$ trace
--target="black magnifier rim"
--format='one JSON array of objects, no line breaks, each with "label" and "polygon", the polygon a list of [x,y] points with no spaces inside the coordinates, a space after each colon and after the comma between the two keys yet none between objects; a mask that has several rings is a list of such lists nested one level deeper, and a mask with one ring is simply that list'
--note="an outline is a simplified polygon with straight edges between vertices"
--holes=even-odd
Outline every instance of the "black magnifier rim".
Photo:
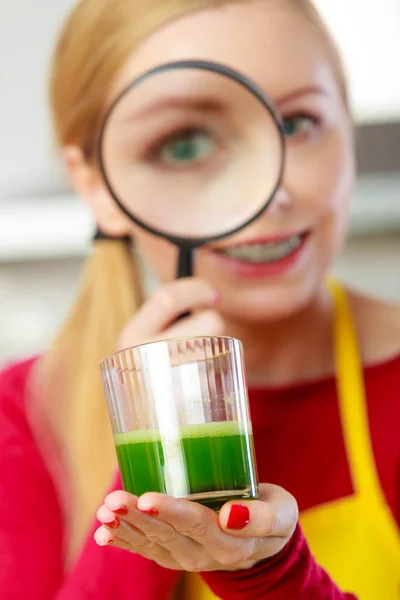
[{"label": "black magnifier rim", "polygon": [[[146,231],[170,242],[182,248],[195,248],[230,236],[240,231],[258,219],[271,203],[281,184],[284,172],[286,155],[285,148],[285,137],[283,125],[273,106],[272,102],[256,83],[241,73],[222,64],[211,61],[195,60],[183,60],[165,63],[145,72],[128,85],[116,98],[108,109],[103,120],[98,139],[97,147],[99,168],[108,191],[121,210],[136,224]],[[258,211],[249,219],[233,229],[213,236],[191,238],[175,236],[149,225],[127,209],[114,191],[108,177],[104,162],[103,152],[104,138],[109,120],[114,110],[121,100],[126,95],[134,88],[152,76],[172,70],[185,70],[194,69],[203,70],[218,74],[233,80],[240,84],[252,94],[263,106],[271,116],[276,125],[280,140],[282,161],[275,187],[269,197]]]}]

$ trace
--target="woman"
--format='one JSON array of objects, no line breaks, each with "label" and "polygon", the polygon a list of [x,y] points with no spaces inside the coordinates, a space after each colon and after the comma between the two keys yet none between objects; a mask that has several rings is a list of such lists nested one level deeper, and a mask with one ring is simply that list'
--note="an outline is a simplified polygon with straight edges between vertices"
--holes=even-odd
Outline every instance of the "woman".
[{"label": "woman", "polygon": [[[349,291],[324,285],[326,274],[343,243],[354,180],[353,136],[344,74],[334,44],[309,0],[150,0],[136,4],[127,0],[80,0],[64,28],[53,61],[51,95],[55,127],[73,185],[90,206],[101,231],[110,238],[96,241],[85,271],[76,306],[47,356],[11,367],[1,375],[0,585],[3,599],[145,599],[168,598],[181,580],[179,570],[202,572],[188,578],[186,598],[213,597],[200,582],[206,582],[215,595],[227,599],[266,598],[395,600],[400,586],[400,449],[397,427],[400,416],[400,309]],[[283,183],[266,215],[232,238],[197,252],[196,278],[173,282],[177,251],[167,243],[140,230],[118,209],[107,192],[97,168],[95,150],[99,124],[110,100],[139,74],[160,63],[194,57],[224,63],[247,74],[272,97],[284,123],[288,157]],[[167,337],[224,334],[240,338],[244,344],[261,492],[259,502],[228,503],[218,516],[201,506],[153,494],[137,499],[121,491],[98,370],[98,360],[118,348]],[[128,238],[163,283],[154,296],[143,302],[138,268]],[[257,241],[266,257],[255,265],[252,247]],[[188,134],[178,141],[197,153],[196,141]],[[111,490],[97,514],[101,527],[93,518],[107,490]],[[284,489],[290,490],[299,504],[301,529],[297,524],[297,502]],[[176,316],[188,311],[192,314],[176,323]]]}]

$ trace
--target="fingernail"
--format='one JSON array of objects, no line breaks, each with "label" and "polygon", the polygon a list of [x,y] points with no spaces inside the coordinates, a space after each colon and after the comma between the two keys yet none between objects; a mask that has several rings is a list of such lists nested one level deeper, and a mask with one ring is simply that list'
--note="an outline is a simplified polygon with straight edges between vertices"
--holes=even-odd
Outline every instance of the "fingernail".
[{"label": "fingernail", "polygon": [[246,506],[238,505],[232,505],[231,508],[227,524],[227,529],[236,530],[241,530],[245,528],[249,524],[250,520],[250,514],[249,510]]},{"label": "fingernail", "polygon": [[109,545],[113,545],[115,540],[111,539],[107,541],[96,541],[97,545],[101,547],[107,546]]},{"label": "fingernail", "polygon": [[148,515],[153,516],[157,516],[159,515],[159,511],[158,510],[154,508],[149,508],[151,509],[140,509],[142,513]]},{"label": "fingernail", "polygon": [[112,529],[117,529],[120,525],[120,523],[118,519],[116,518],[108,522],[103,522],[103,526],[104,525]]},{"label": "fingernail", "polygon": [[126,507],[122,506],[119,508],[114,510],[113,512],[118,515],[121,516],[126,516],[129,514],[129,510]]},{"label": "fingernail", "polygon": [[214,294],[214,303],[219,304],[222,298],[220,291],[215,291]]}]

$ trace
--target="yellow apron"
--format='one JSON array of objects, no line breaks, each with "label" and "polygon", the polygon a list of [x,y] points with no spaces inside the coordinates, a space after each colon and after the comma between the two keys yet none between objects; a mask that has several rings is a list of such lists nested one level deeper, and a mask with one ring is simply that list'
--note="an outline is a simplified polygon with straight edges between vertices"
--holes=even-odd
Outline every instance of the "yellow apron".
[{"label": "yellow apron", "polygon": [[[309,509],[301,514],[300,521],[310,547],[318,563],[324,568],[343,591],[354,593],[359,600],[400,600],[400,537],[397,526],[383,495],[376,470],[370,439],[363,376],[357,341],[347,296],[340,286],[333,283],[331,289],[335,304],[335,316],[334,335],[338,394],[345,445],[355,492],[353,496]],[[178,596],[186,600],[212,600],[216,598],[198,576],[191,575],[186,578],[185,591]]]}]

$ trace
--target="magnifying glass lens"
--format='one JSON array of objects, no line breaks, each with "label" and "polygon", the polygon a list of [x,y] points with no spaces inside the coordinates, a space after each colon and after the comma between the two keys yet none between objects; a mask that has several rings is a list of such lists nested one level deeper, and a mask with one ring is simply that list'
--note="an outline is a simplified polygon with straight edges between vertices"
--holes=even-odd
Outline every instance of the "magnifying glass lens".
[{"label": "magnifying glass lens", "polygon": [[103,132],[101,145],[102,165],[109,188],[125,210],[143,224],[167,237],[193,240],[216,237],[237,229],[261,211],[275,192],[281,174],[283,155],[281,132],[274,116],[257,97],[239,81],[225,75],[199,68],[170,69],[152,74],[127,90],[119,99],[108,116]]}]

